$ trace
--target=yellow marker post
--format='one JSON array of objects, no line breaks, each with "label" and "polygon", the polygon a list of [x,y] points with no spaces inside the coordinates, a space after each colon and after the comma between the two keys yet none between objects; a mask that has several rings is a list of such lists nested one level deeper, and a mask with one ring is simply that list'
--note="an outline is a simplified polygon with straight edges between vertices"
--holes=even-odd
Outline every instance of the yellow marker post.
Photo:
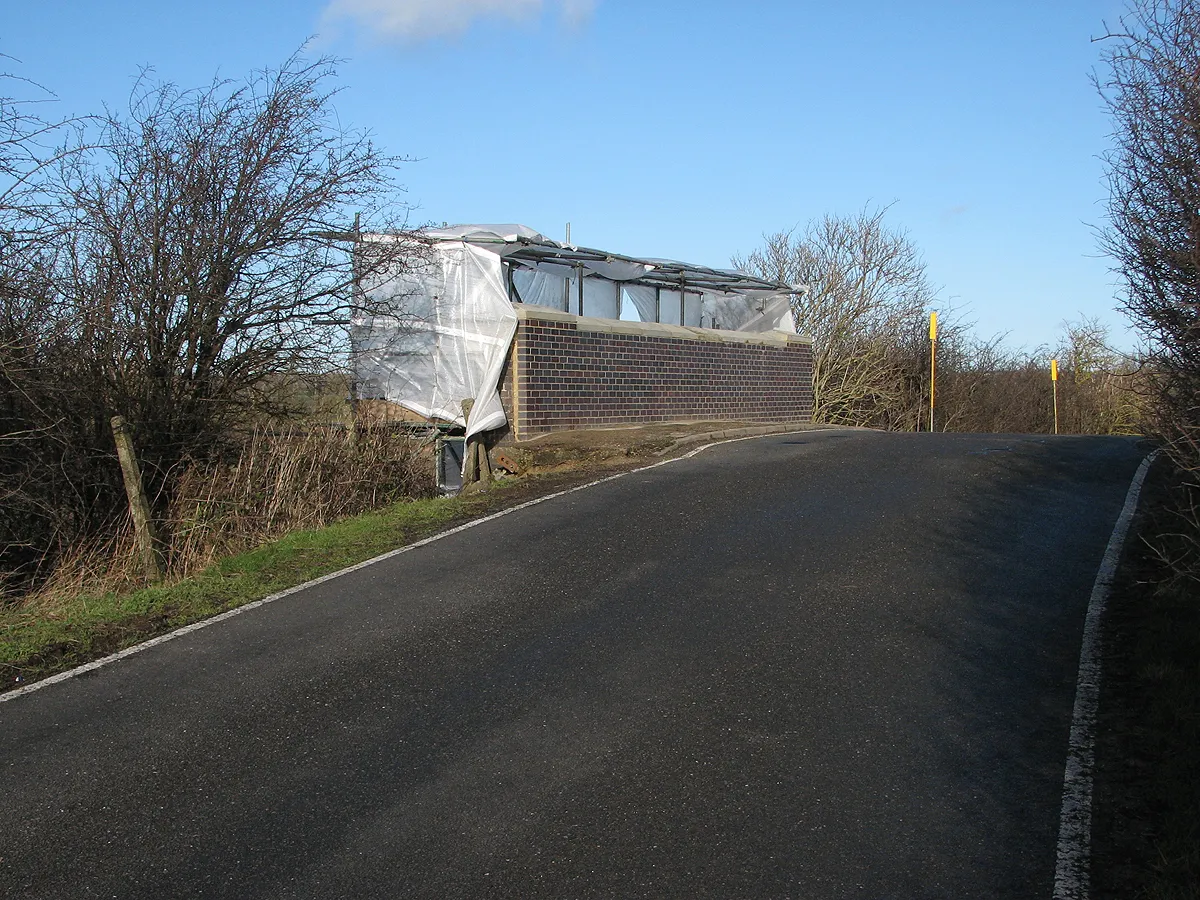
[{"label": "yellow marker post", "polygon": [[935,392],[936,374],[936,353],[937,331],[937,312],[932,312],[930,316],[929,337],[931,344],[931,370],[930,393],[930,408],[929,429],[932,434],[934,430]]},{"label": "yellow marker post", "polygon": [[1059,432],[1057,395],[1058,368],[1057,359],[1051,359],[1051,374],[1053,394],[1054,428],[1054,433],[1056,436]]}]

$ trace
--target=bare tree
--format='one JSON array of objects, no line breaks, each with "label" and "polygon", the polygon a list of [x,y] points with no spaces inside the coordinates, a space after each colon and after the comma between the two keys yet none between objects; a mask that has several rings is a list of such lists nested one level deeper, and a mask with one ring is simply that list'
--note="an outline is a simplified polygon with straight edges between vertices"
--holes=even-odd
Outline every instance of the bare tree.
[{"label": "bare tree", "polygon": [[306,62],[295,56],[278,69],[259,72],[241,84],[219,81],[202,90],[185,90],[141,78],[125,114],[105,117],[96,152],[65,161],[57,185],[72,214],[70,239],[58,261],[59,314],[67,320],[91,369],[85,380],[110,413],[120,413],[138,425],[140,446],[151,467],[164,471],[186,454],[202,454],[251,408],[281,412],[286,398],[278,389],[281,378],[328,372],[343,349],[344,325],[358,302],[355,283],[374,268],[401,269],[420,244],[415,238],[372,243],[370,253],[350,253],[356,211],[377,227],[397,232],[404,208],[397,200],[396,171],[401,160],[383,154],[364,133],[342,128],[332,107],[334,68],[329,60]]},{"label": "bare tree", "polygon": [[[55,397],[43,390],[43,372],[61,370],[61,346],[50,312],[55,223],[55,197],[44,188],[48,168],[75,151],[56,146],[64,128],[81,120],[50,120],[41,112],[54,98],[46,89],[7,70],[0,74],[0,597],[5,587],[4,573],[28,571],[41,556],[46,542],[63,527],[62,505],[55,501],[70,489],[71,479],[62,465],[65,448],[61,435],[64,414]],[[15,61],[0,55],[0,64]]]},{"label": "bare tree", "polygon": [[1069,433],[1094,434],[1139,434],[1146,420],[1144,397],[1147,378],[1142,361],[1111,346],[1107,327],[1094,317],[1084,317],[1077,321],[1063,322],[1061,338],[1052,354],[1060,362],[1060,429]]},{"label": "bare tree", "polygon": [[889,228],[884,221],[886,210],[865,208],[853,216],[826,216],[813,222],[801,233],[781,232],[766,236],[764,246],[743,258],[733,259],[735,267],[787,283],[802,282],[810,285],[810,292],[798,297],[794,311],[798,329],[812,336],[814,344],[814,417],[822,421],[901,428],[916,427],[916,399],[921,392],[923,366],[929,365],[925,333],[926,310],[935,298],[919,250],[906,234]]},{"label": "bare tree", "polygon": [[[0,240],[5,241],[0,247],[8,249],[15,238],[26,232],[30,224],[44,217],[46,210],[45,198],[40,195],[37,176],[55,156],[49,145],[66,122],[48,120],[39,114],[39,108],[53,100],[53,95],[43,87],[10,71],[0,71]],[[16,62],[4,54],[0,54],[0,64]]]},{"label": "bare tree", "polygon": [[[405,209],[396,180],[400,159],[381,153],[367,134],[342,127],[334,112],[334,65],[326,59],[307,62],[298,56],[238,83],[219,80],[198,91],[155,82],[144,72],[125,110],[87,122],[65,150],[39,151],[39,122],[7,102],[0,142],[0,200],[22,198],[21,209],[0,223],[0,318],[0,405],[9,447],[22,440],[19,452],[0,453],[6,499],[0,519],[0,569],[30,571],[88,532],[107,528],[124,507],[108,420],[118,413],[133,423],[144,472],[161,504],[169,503],[168,476],[184,459],[209,455],[257,413],[287,414],[298,396],[282,388],[300,378],[326,376],[346,362],[346,325],[364,301],[355,285],[378,268],[397,273],[421,253],[422,241],[403,232]],[[52,226],[18,257],[10,221],[25,227],[36,220]],[[395,232],[395,239],[355,246],[360,213],[368,229]]]},{"label": "bare tree", "polygon": [[811,294],[800,298],[794,310],[798,328],[814,337],[815,416],[823,421],[905,430],[927,429],[930,358],[928,311],[936,302],[939,308],[937,430],[968,432],[1050,432],[1054,422],[1049,362],[1055,355],[1070,383],[1060,381],[1061,431],[1080,433],[1132,433],[1142,412],[1136,386],[1144,377],[1135,361],[1109,348],[1107,330],[1094,319],[1066,324],[1056,348],[1006,349],[1003,335],[985,339],[975,335],[969,323],[935,297],[918,250],[906,234],[886,227],[883,210],[864,209],[853,217],[826,216],[810,224],[803,233],[785,232],[767,236],[763,247],[733,264],[773,279],[811,284]]},{"label": "bare tree", "polygon": [[984,340],[969,333],[959,334],[939,350],[940,431],[1046,433],[1052,431],[1054,419],[1050,359],[1058,359],[1060,375],[1058,386],[1061,433],[1098,434],[1135,433],[1142,414],[1138,385],[1142,377],[1136,360],[1109,347],[1107,330],[1095,319],[1064,323],[1056,345],[1029,349],[1009,349],[1004,344],[1003,335]]},{"label": "bare tree", "polygon": [[1158,426],[1180,467],[1192,473],[1192,486],[1200,488],[1200,388],[1200,3],[1195,0],[1133,0],[1119,27],[1106,36],[1105,72],[1095,80],[1112,117],[1114,146],[1106,156],[1109,190],[1109,226],[1102,236],[1103,246],[1113,256],[1125,285],[1123,305],[1150,344],[1149,368],[1156,376]]}]

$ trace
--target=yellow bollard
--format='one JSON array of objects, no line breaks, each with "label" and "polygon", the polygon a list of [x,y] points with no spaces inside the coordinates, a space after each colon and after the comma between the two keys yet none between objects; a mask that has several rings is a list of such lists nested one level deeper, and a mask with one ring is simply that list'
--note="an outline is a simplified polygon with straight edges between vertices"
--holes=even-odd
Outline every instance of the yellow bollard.
[{"label": "yellow bollard", "polygon": [[930,393],[930,412],[929,429],[932,434],[934,430],[935,394],[936,372],[936,353],[937,331],[937,315],[936,311],[930,314],[929,336],[931,344],[931,370]]},{"label": "yellow bollard", "polygon": [[1051,359],[1051,373],[1053,396],[1054,430],[1056,436],[1059,432],[1059,423],[1057,397],[1058,365],[1056,359]]}]

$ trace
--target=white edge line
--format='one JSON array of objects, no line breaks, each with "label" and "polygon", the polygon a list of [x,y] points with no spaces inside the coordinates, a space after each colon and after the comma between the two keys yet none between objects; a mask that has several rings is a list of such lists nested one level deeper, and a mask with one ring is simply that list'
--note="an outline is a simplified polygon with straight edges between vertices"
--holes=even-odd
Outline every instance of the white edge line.
[{"label": "white edge line", "polygon": [[10,691],[0,693],[0,704],[103,667],[143,651],[221,622],[299,592],[384,561],[483,524],[538,504],[620,478],[691,458],[711,447],[723,444],[770,437],[839,430],[835,428],[808,428],[791,431],[770,432],[715,441],[701,445],[679,456],[627,471],[603,477],[587,483],[539,497],[455,527],[350,566],[242,605],[124,649],[118,652]]},{"label": "white edge line", "polygon": [[1156,450],[1143,459],[1130,484],[1124,505],[1115,525],[1095,580],[1085,620],[1063,789],[1053,895],[1054,900],[1087,900],[1090,896],[1091,838],[1093,775],[1095,756],[1095,731],[1101,679],[1101,623],[1129,527],[1136,510],[1144,480],[1159,451]]}]

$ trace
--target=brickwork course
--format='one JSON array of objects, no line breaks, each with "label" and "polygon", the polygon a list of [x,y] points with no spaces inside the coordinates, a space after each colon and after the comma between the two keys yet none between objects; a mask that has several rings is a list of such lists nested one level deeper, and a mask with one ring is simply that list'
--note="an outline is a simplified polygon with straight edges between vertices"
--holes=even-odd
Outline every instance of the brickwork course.
[{"label": "brickwork course", "polygon": [[780,332],[753,334],[656,324],[590,319],[543,309],[523,309],[502,385],[502,396],[516,440],[560,430],[676,421],[707,420],[765,423],[810,422],[812,411],[812,341]]}]

